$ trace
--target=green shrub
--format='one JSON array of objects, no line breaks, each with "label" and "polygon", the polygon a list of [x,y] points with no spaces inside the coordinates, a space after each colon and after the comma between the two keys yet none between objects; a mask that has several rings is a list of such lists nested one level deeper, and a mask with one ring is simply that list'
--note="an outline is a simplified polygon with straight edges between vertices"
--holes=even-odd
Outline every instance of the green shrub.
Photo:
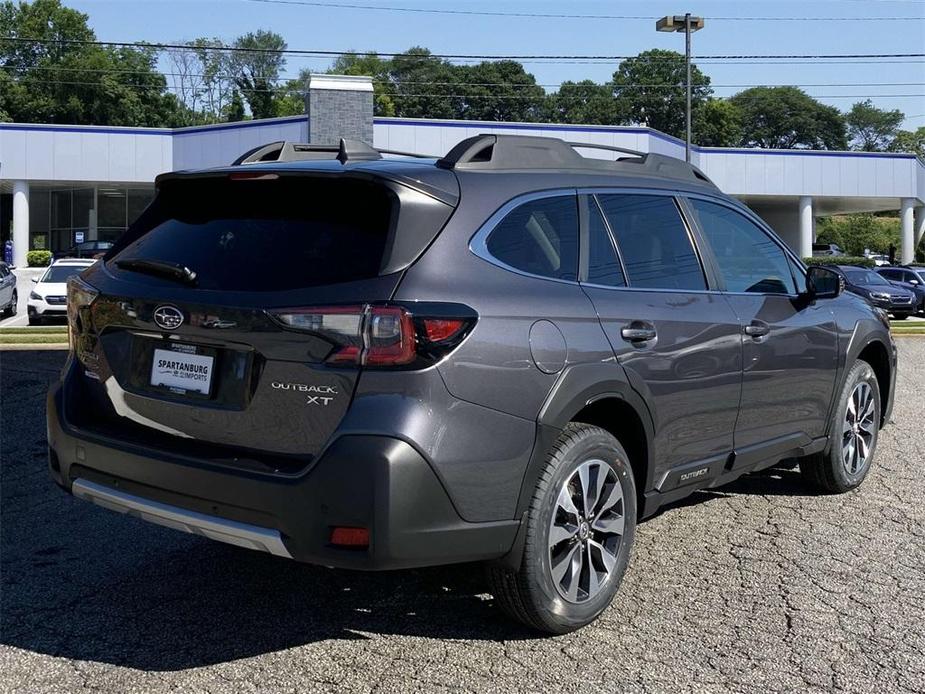
[{"label": "green shrub", "polygon": [[27,252],[27,264],[31,267],[42,267],[47,266],[50,264],[52,257],[52,252],[45,250],[34,250]]},{"label": "green shrub", "polygon": [[807,265],[846,265],[870,268],[877,266],[872,258],[853,256],[821,256],[819,257],[812,257],[803,259]]}]

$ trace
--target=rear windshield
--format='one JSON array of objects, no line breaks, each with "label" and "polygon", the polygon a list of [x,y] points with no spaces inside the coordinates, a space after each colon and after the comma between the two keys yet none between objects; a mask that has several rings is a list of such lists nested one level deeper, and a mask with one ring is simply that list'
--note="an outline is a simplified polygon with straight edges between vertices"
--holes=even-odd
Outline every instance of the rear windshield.
[{"label": "rear windshield", "polygon": [[58,266],[53,266],[48,269],[40,281],[43,283],[64,283],[72,276],[78,275],[90,266],[87,265],[62,265]]},{"label": "rear windshield", "polygon": [[118,242],[108,257],[107,264],[117,272],[114,261],[140,258],[181,264],[195,272],[197,288],[236,291],[280,291],[372,278],[378,276],[398,199],[385,187],[360,180],[295,177],[272,180],[186,179],[166,181],[152,204]]}]

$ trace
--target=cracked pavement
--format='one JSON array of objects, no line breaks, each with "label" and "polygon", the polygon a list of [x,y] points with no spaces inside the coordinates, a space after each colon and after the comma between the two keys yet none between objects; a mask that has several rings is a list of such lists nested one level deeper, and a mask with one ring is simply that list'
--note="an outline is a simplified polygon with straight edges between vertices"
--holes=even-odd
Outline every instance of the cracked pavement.
[{"label": "cracked pavement", "polygon": [[471,691],[664,692],[925,691],[925,436],[921,428],[925,391],[925,339],[900,338],[900,378],[892,425],[882,432],[875,465],[862,488],[843,496],[817,496],[804,486],[795,470],[775,469],[675,504],[639,527],[633,558],[616,602],[593,626],[563,637],[539,637],[506,620],[494,607],[475,566],[376,574],[351,573],[298,564],[154,526],[73,499],[54,487],[45,470],[44,394],[64,362],[64,352],[0,352],[0,503],[0,692],[348,692]]}]

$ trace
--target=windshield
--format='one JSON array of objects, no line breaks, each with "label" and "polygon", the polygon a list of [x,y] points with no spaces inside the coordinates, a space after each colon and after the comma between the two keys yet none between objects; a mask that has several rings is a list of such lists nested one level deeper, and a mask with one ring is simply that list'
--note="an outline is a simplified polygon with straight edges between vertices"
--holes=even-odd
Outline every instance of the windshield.
[{"label": "windshield", "polygon": [[866,270],[844,270],[845,274],[849,281],[858,285],[889,285],[890,283],[877,273]]},{"label": "windshield", "polygon": [[40,282],[45,283],[65,283],[69,277],[78,275],[89,266],[85,265],[62,265],[50,267],[42,277]]}]

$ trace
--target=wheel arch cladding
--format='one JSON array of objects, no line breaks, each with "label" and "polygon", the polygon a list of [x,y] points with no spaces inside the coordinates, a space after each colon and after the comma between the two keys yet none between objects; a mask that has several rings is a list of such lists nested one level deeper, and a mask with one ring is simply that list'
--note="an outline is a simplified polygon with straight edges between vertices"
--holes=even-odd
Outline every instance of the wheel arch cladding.
[{"label": "wheel arch cladding", "polygon": [[881,427],[884,423],[883,419],[887,410],[887,404],[889,397],[891,372],[889,353],[886,346],[880,340],[873,340],[864,347],[857,356],[858,360],[864,361],[870,365],[877,378],[881,404]]},{"label": "wheel arch cladding", "polygon": [[[572,365],[563,372],[539,414],[540,430],[548,428],[557,432],[573,421],[597,425],[617,438],[627,452],[636,482],[639,513],[643,514],[644,492],[652,488],[654,467],[651,458],[653,450],[654,426],[647,404],[629,384],[622,367],[612,362]],[[532,457],[518,509],[522,509],[526,490],[531,489],[536,472],[542,465],[554,438],[544,446],[538,446]],[[543,437],[538,436],[538,445]]]}]

